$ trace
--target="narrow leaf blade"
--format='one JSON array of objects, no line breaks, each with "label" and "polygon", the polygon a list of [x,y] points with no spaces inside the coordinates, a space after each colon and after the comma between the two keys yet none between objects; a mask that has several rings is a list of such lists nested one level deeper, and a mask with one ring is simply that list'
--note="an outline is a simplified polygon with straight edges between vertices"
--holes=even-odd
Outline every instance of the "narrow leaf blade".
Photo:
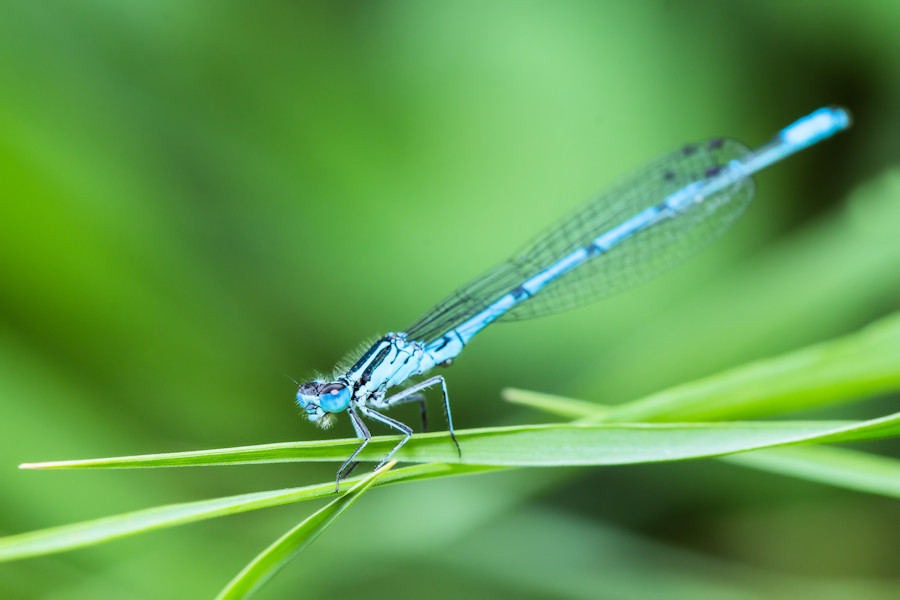
[{"label": "narrow leaf blade", "polygon": [[598,412],[587,419],[592,422],[696,421],[752,418],[870,397],[900,389],[900,313],[895,313],[853,334],[769,359],[758,361],[703,379],[684,384],[641,399]]},{"label": "narrow leaf blade", "polygon": [[849,449],[823,446],[811,446],[773,449],[721,457],[723,461],[746,467],[859,491],[900,498],[900,460]]},{"label": "narrow leaf blade", "polygon": [[501,394],[503,399],[508,402],[538,409],[548,413],[568,418],[581,418],[591,416],[598,418],[606,412],[610,410],[610,406],[576,399],[515,388],[505,388]]},{"label": "narrow leaf blade", "polygon": [[346,492],[290,530],[261,553],[230,581],[217,597],[218,600],[232,600],[250,597],[291,560],[311,543],[385,473],[395,465],[397,461],[392,461],[379,470],[370,474]]},{"label": "narrow leaf blade", "polygon": [[[456,433],[462,450],[461,458],[447,433],[417,434],[395,454],[398,461],[425,463],[432,462],[492,466],[572,466],[628,464],[702,458],[799,443],[832,443],[884,438],[900,435],[900,412],[882,418],[856,422],[838,421],[715,422],[709,423],[563,424],[504,427],[463,430]],[[116,468],[316,461],[343,461],[359,445],[356,439],[295,442],[204,451],[34,464],[28,468]],[[400,440],[400,436],[374,437],[357,458],[362,461],[380,461]]]},{"label": "narrow leaf blade", "polygon": [[[159,529],[290,503],[330,496],[334,494],[334,481],[316,485],[244,494],[220,498],[155,507],[107,517],[0,538],[0,562],[76,549]],[[477,466],[428,464],[397,469],[387,473],[377,481],[377,486],[442,476],[483,472],[492,469]],[[346,481],[351,484],[362,478],[353,478]]]}]

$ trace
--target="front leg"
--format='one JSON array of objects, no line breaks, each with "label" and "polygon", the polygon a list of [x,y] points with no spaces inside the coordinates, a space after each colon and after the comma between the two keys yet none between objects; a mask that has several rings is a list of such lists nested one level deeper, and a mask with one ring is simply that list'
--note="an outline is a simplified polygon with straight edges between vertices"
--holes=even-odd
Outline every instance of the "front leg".
[{"label": "front leg", "polygon": [[[354,458],[362,451],[371,439],[371,435],[364,423],[356,413],[354,409],[354,404],[352,401],[347,410],[351,418],[351,422],[358,437],[364,439],[360,445],[342,465],[337,472],[336,481],[335,494],[339,491],[340,480],[351,472],[357,463],[353,462]],[[359,410],[364,410],[362,406],[358,406]]]},{"label": "front leg", "polygon": [[424,389],[440,383],[442,390],[446,416],[450,435],[457,449],[459,455],[461,458],[461,450],[455,435],[449,403],[449,398],[445,382],[443,376],[434,376],[405,389],[398,393],[388,398],[381,401],[381,405],[387,407],[407,401],[409,401],[409,397]]}]

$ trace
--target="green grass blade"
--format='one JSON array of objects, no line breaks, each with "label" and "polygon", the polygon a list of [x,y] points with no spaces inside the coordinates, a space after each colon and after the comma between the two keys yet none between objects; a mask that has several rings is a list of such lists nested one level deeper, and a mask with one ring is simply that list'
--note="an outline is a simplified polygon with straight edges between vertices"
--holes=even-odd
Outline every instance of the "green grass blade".
[{"label": "green grass blade", "polygon": [[218,600],[232,600],[250,597],[293,558],[310,544],[320,535],[381,476],[391,469],[397,462],[393,461],[363,479],[349,490],[318,511],[313,514],[273,543],[261,553],[230,581],[217,597]]},{"label": "green grass blade", "polygon": [[[320,498],[334,495],[334,481],[310,486],[244,494],[215,499],[161,506],[98,519],[0,538],[0,562],[75,549],[158,529],[290,503]],[[489,468],[460,465],[427,464],[408,467],[388,472],[377,481],[377,485],[382,485],[449,475],[474,473],[489,470]],[[348,484],[360,481],[361,477],[346,480]]]},{"label": "green grass blade", "polygon": [[[719,460],[768,472],[780,474],[859,491],[900,498],[900,460],[847,449],[822,446],[806,446],[764,450],[721,456]],[[506,401],[532,406],[550,413],[566,417],[581,417],[599,414],[607,407],[602,407],[597,411],[593,403],[515,389],[508,389],[503,392]]]},{"label": "green grass blade", "polygon": [[837,402],[859,399],[900,389],[900,312],[874,323],[857,333],[770,359],[759,361],[703,379],[675,387],[647,397],[599,412],[587,420],[595,422],[695,421],[752,418]]},{"label": "green grass blade", "polygon": [[719,459],[729,463],[859,491],[900,498],[900,460],[848,449],[823,446],[782,448],[749,453],[726,456]]},{"label": "green grass blade", "polygon": [[501,397],[506,401],[511,403],[538,409],[545,412],[563,417],[575,419],[591,416],[599,416],[610,410],[610,406],[576,399],[515,388],[504,388],[501,393]]},{"label": "green grass blade", "polygon": [[900,312],[873,324],[857,333],[777,357],[752,363],[711,377],[672,388],[632,402],[612,407],[564,397],[511,388],[504,390],[503,397],[508,401],[537,408],[566,418],[580,418],[587,422],[691,421],[733,419],[775,414],[840,401],[848,401],[900,389]]},{"label": "green grass blade", "polygon": [[[395,455],[398,461],[453,463],[493,466],[572,466],[628,464],[701,458],[798,443],[829,443],[883,438],[900,435],[900,412],[885,417],[859,422],[825,421],[604,424],[560,424],[505,427],[463,430],[456,433],[463,452],[461,459],[446,433],[421,434],[414,437]],[[119,468],[315,461],[343,461],[358,445],[358,439],[350,439],[307,442],[294,442],[190,452],[32,464],[26,468]],[[374,437],[357,458],[362,461],[379,461],[399,442],[400,436]]]},{"label": "green grass blade", "polygon": [[[855,441],[900,435],[900,417],[900,413],[883,418],[849,424],[844,422],[741,423],[539,426],[468,431],[463,438],[466,460],[474,462],[490,460],[497,466],[606,465],[666,461],[705,457],[798,443]],[[73,549],[160,528],[282,504],[327,496],[334,492],[331,482],[307,487],[246,494],[224,498],[159,507],[0,539],[0,561]],[[491,467],[472,465],[426,464],[393,471],[385,475],[379,484],[487,470]],[[216,450],[200,453],[188,453],[187,461],[180,454],[98,460],[100,467],[159,466],[167,463],[159,456],[169,456],[171,464],[199,464],[191,461],[217,458]],[[410,451],[410,460],[419,460],[428,454],[445,455],[457,461],[456,453],[427,443]],[[218,458],[231,461],[236,455],[242,462],[252,461],[254,448],[244,448],[219,451]],[[316,449],[313,443],[278,444],[285,452],[287,460],[300,460],[297,449]],[[270,444],[260,450],[265,462],[281,460]],[[388,449],[395,440],[382,438],[369,444]],[[76,461],[76,468],[88,468],[91,461]],[[330,451],[341,441],[324,443],[324,449]],[[372,460],[384,455],[376,450]],[[335,459],[343,459],[346,455],[338,452]],[[442,436],[434,436],[426,440],[442,440]],[[53,463],[56,469],[65,464]]]}]

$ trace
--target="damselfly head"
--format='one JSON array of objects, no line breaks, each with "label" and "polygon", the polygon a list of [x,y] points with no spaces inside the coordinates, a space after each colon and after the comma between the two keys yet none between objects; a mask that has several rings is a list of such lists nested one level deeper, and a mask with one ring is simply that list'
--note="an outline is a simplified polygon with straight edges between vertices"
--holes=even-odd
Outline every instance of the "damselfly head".
[{"label": "damselfly head", "polygon": [[351,390],[344,382],[327,382],[315,380],[300,385],[297,394],[297,401],[300,408],[304,410],[309,421],[323,428],[329,427],[333,424],[334,414],[347,409],[351,398]]}]

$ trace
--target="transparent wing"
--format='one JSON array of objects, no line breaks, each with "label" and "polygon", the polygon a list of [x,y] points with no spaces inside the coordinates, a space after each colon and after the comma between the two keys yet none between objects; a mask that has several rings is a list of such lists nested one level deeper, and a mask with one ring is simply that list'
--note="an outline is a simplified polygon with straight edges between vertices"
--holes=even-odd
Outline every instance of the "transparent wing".
[{"label": "transparent wing", "polygon": [[[682,148],[659,158],[569,214],[533,240],[508,260],[454,292],[405,331],[410,338],[430,342],[472,317],[531,277],[543,271],[576,249],[587,246],[596,238],[642,211],[663,201],[666,197],[692,183],[704,179],[731,160],[745,155],[749,150],[737,141],[718,139]],[[725,231],[741,215],[755,192],[752,179],[746,177],[692,205],[682,213],[631,236],[613,248],[551,282],[529,299],[514,307],[498,319],[506,321],[533,318],[565,310],[615,294],[662,273],[697,252]]]}]

